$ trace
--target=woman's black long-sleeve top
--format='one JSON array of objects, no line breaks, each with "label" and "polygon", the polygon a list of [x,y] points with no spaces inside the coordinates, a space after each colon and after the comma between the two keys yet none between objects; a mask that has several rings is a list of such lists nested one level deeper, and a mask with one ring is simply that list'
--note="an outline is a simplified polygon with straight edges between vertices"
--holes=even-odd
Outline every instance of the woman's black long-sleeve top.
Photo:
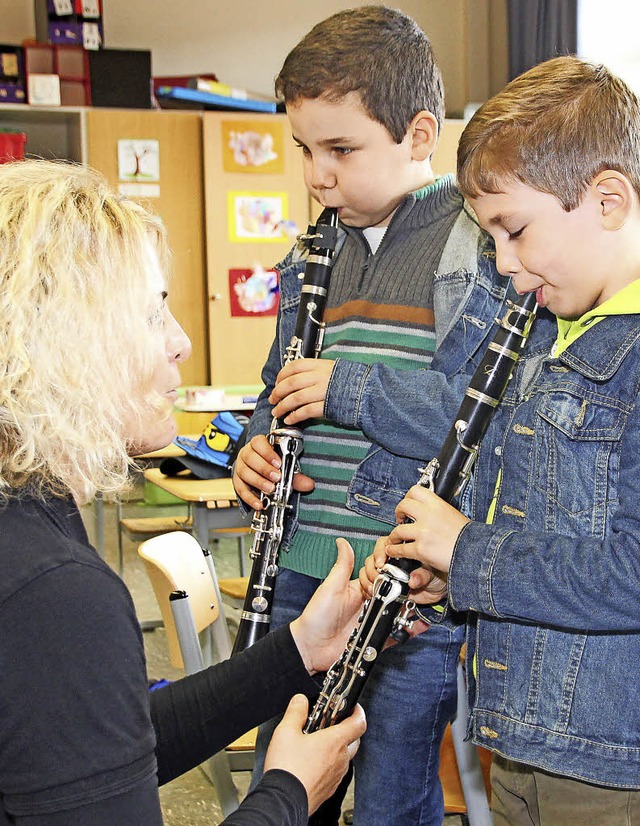
[{"label": "woman's black long-sleeve top", "polygon": [[[233,659],[149,693],[142,637],[127,587],[90,547],[79,512],[72,501],[53,497],[45,500],[22,495],[0,509],[0,826],[159,826],[162,822],[157,787],[195,766],[257,724],[280,712],[295,692],[316,696],[318,687],[307,674],[288,628],[283,628]],[[307,823],[307,798],[301,783],[286,771],[271,771],[225,822],[229,826],[300,826]]]}]

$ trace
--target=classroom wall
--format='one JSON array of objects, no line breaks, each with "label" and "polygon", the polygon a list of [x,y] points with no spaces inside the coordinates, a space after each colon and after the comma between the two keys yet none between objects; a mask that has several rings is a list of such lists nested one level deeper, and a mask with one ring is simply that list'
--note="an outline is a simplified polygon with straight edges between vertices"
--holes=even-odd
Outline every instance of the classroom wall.
[{"label": "classroom wall", "polygon": [[[152,50],[153,72],[157,75],[215,72],[222,81],[266,95],[272,94],[273,81],[286,54],[315,23],[339,10],[363,4],[349,0],[326,0],[322,5],[305,0],[234,0],[233,4],[212,0],[190,0],[186,3],[177,3],[173,0],[104,0],[105,45],[111,48],[147,48]],[[507,79],[506,0],[387,0],[388,4],[399,8],[414,17],[430,36],[445,80],[448,117],[460,117],[469,102],[481,102],[503,86]],[[36,34],[32,0],[0,0],[0,43],[17,43]]]}]

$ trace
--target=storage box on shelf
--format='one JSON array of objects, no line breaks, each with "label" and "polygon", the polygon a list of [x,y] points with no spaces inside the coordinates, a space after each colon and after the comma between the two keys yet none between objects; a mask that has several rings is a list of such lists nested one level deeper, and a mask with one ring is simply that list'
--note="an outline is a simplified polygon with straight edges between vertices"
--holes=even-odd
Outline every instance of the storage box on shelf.
[{"label": "storage box on shelf", "polygon": [[151,54],[149,50],[135,49],[103,49],[87,52],[92,106],[141,109],[150,109],[152,105],[152,87]]},{"label": "storage box on shelf", "polygon": [[[75,46],[34,42],[25,44],[24,48],[26,77],[29,91],[29,104],[42,102],[34,98],[34,93],[38,87],[33,78],[58,76],[60,106],[80,106],[91,105],[91,96],[87,52],[80,46]],[[52,100],[49,105],[55,105]]]},{"label": "storage box on shelf", "polygon": [[0,103],[15,103],[22,104],[26,102],[26,97],[24,73],[24,56],[22,47],[15,45],[0,45]]},{"label": "storage box on shelf", "polygon": [[48,41],[57,44],[81,46],[86,49],[98,49],[102,47],[104,42],[104,36],[101,5],[100,0],[35,0],[35,25],[37,39],[42,42]]},{"label": "storage box on shelf", "polygon": [[89,67],[87,53],[83,47],[59,45],[54,48],[55,63],[60,80],[61,105],[82,106],[91,104],[91,93],[89,77]]},{"label": "storage box on shelf", "polygon": [[24,158],[26,138],[26,134],[18,131],[4,131],[0,130],[0,163],[4,163],[15,160],[19,160]]}]

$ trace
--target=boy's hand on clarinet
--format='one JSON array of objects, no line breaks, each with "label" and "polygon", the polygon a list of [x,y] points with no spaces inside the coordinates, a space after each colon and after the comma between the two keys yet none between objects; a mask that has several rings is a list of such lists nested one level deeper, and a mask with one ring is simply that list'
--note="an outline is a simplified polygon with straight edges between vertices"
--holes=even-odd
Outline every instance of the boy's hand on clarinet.
[{"label": "boy's hand on clarinet", "polygon": [[334,793],[358,749],[361,736],[366,732],[366,722],[363,709],[358,704],[351,715],[340,723],[310,734],[303,733],[309,711],[309,703],[305,695],[294,695],[281,722],[275,730],[265,760],[265,773],[270,769],[280,769],[288,771],[299,779],[307,791],[309,814],[313,813],[321,803]]},{"label": "boy's hand on clarinet", "polygon": [[455,544],[462,529],[470,520],[434,493],[419,485],[414,485],[396,508],[397,525],[388,536],[385,549],[386,555],[392,558],[411,558],[419,561],[424,567],[444,575],[448,573]]},{"label": "boy's hand on clarinet", "polygon": [[275,417],[283,419],[286,424],[293,425],[311,418],[322,418],[329,381],[335,361],[327,359],[312,359],[308,358],[293,361],[280,370],[274,387],[269,398],[270,403],[275,405],[272,412]]},{"label": "boy's hand on clarinet", "polygon": [[[445,598],[447,594],[447,586],[446,575],[440,575],[431,569],[419,568],[412,573],[409,581],[411,590],[409,596],[416,602],[420,604],[435,604]],[[373,596],[373,585],[383,566],[389,560],[387,552],[389,536],[379,538],[374,549],[374,553],[365,559],[364,567],[360,570],[359,577],[361,588],[368,597]],[[421,621],[416,621],[410,632],[410,636],[414,636],[430,627]]]},{"label": "boy's hand on clarinet", "polygon": [[364,595],[358,580],[350,580],[353,571],[354,554],[350,544],[343,538],[337,540],[338,557],[328,576],[316,591],[300,616],[291,623],[290,629],[302,658],[309,672],[326,671],[341,655],[355,626],[364,601]]},{"label": "boy's hand on clarinet", "polygon": [[[279,455],[270,444],[265,435],[257,435],[241,448],[235,462],[233,477],[233,485],[238,496],[247,506],[256,510],[262,509],[262,504],[260,498],[260,491],[269,494],[273,493],[276,484],[281,476],[280,469],[281,461]],[[300,492],[310,492],[315,486],[314,481],[309,477],[301,473],[295,473],[293,481],[293,489]]]},{"label": "boy's hand on clarinet", "polygon": [[388,558],[410,558],[419,561],[422,567],[412,572],[409,582],[412,597],[416,602],[432,604],[441,600],[446,594],[446,580],[456,541],[462,528],[470,521],[457,510],[432,492],[419,485],[414,485],[395,509],[399,523],[387,537],[381,537],[377,542],[372,556],[368,557],[360,574],[361,587],[370,595],[375,578]]}]

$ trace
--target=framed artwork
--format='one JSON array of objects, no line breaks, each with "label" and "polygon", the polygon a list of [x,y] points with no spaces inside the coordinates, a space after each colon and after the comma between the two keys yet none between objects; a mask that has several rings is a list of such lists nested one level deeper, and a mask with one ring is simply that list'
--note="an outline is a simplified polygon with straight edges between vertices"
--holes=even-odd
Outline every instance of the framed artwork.
[{"label": "framed artwork", "polygon": [[271,270],[264,270],[259,264],[252,269],[229,269],[229,292],[231,316],[253,317],[264,316],[276,316],[279,303],[279,288],[277,271]]},{"label": "framed artwork", "polygon": [[131,181],[158,182],[160,178],[160,163],[159,140],[151,140],[119,139],[118,144],[118,175],[120,181]]},{"label": "framed artwork", "polygon": [[284,131],[282,122],[255,120],[224,120],[220,123],[222,135],[223,171],[228,172],[276,174],[284,174]]},{"label": "framed artwork", "polygon": [[240,243],[251,242],[274,242],[279,243],[288,240],[289,224],[288,219],[288,200],[286,192],[264,192],[230,191],[228,195],[228,215],[229,237],[232,242]]}]

